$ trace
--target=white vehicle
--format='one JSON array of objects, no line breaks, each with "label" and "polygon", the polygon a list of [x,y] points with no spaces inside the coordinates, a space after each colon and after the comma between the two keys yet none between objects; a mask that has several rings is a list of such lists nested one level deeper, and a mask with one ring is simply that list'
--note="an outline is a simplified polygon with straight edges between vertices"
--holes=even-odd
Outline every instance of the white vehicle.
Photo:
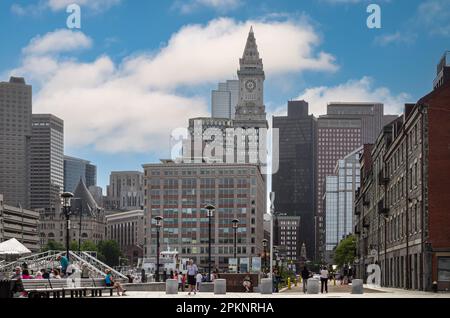
[{"label": "white vehicle", "polygon": [[[171,250],[170,247],[165,251],[160,252],[160,257],[159,261],[160,267],[160,274],[162,274],[165,270],[167,274],[171,272],[171,271],[176,272],[174,271],[180,272],[180,271],[184,273],[187,269],[187,264],[189,260],[188,258],[179,258],[178,255],[179,254],[177,250]],[[155,273],[156,271],[156,256],[151,258],[143,258],[138,260],[138,268],[145,269],[146,272]]]}]

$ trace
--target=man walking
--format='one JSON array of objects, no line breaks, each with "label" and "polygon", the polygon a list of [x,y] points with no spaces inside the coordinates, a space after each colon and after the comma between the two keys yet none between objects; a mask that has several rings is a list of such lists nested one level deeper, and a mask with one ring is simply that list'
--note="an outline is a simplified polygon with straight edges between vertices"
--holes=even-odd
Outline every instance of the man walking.
[{"label": "man walking", "polygon": [[321,288],[321,292],[323,295],[324,289],[325,286],[325,292],[328,293],[328,285],[329,273],[326,266],[324,266],[320,272]]},{"label": "man walking", "polygon": [[302,280],[303,286],[303,292],[306,293],[307,291],[307,283],[310,276],[310,273],[306,266],[305,265],[301,273]]},{"label": "man walking", "polygon": [[194,263],[192,259],[190,261],[189,259],[189,264],[187,267],[187,273],[188,279],[189,291],[188,295],[191,295],[192,290],[196,295],[196,276],[198,272],[198,268],[197,267]]}]

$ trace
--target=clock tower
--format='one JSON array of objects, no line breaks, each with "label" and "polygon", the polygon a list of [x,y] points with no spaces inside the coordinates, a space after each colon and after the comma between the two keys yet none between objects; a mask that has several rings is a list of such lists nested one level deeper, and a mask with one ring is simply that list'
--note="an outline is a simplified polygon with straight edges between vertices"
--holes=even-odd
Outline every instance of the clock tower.
[{"label": "clock tower", "polygon": [[260,58],[253,29],[253,27],[251,27],[247,40],[243,56],[240,60],[240,68],[237,73],[239,80],[239,96],[238,103],[236,107],[236,111],[234,123],[235,127],[250,128],[268,128],[264,103],[264,88],[265,72],[264,74],[262,59]]}]

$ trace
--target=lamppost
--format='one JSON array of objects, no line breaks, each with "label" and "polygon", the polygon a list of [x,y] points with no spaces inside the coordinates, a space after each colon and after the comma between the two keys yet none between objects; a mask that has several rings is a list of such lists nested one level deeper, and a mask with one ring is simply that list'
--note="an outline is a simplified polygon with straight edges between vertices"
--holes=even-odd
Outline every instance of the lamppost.
[{"label": "lamppost", "polygon": [[157,236],[157,240],[156,259],[157,259],[156,270],[155,275],[156,273],[155,281],[158,282],[159,282],[159,277],[160,257],[160,229],[162,226],[163,217],[159,216],[155,216],[154,219],[156,223]]},{"label": "lamppost", "polygon": [[66,218],[66,256],[67,260],[69,260],[69,256],[70,236],[70,216],[71,212],[70,203],[70,199],[74,197],[73,193],[69,192],[65,192],[60,195],[63,200],[64,213]]},{"label": "lamppost", "polygon": [[266,256],[267,251],[266,248],[267,250],[268,241],[267,239],[263,239],[262,241],[264,257],[264,271],[267,271],[267,254]]},{"label": "lamppost", "polygon": [[214,215],[215,207],[215,206],[210,204],[204,207],[207,211],[208,221],[208,228],[209,232],[208,237],[209,237],[208,242],[208,280],[210,283],[211,279],[211,220]]},{"label": "lamppost", "polygon": [[232,226],[234,230],[234,257],[236,260],[237,256],[237,232],[239,221],[238,219],[233,219],[232,222]]}]

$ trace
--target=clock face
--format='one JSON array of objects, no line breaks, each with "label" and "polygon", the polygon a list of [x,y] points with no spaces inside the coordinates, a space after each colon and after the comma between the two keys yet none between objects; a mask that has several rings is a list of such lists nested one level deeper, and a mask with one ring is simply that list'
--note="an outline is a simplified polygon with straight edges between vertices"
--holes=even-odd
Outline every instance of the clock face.
[{"label": "clock face", "polygon": [[256,88],[256,82],[253,80],[248,80],[247,82],[246,80],[245,86],[248,91],[251,92]]}]

